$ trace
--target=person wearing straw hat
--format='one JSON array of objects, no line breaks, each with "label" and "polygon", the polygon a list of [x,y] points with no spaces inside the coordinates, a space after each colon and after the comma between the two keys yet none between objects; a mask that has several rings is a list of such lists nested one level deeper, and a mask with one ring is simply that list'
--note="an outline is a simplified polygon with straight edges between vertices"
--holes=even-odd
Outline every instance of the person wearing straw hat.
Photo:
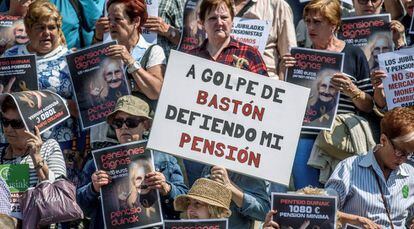
[{"label": "person wearing straw hat", "polygon": [[[151,190],[155,189],[159,190],[161,203],[164,219],[178,219],[179,214],[174,211],[172,203],[176,196],[187,193],[188,189],[184,182],[182,172],[176,159],[172,156],[154,150],[154,162],[156,171],[150,172],[145,174],[145,182]],[[144,134],[151,126],[150,108],[148,103],[138,97],[130,95],[126,95],[119,98],[113,112],[107,116],[107,123],[114,127],[118,142],[122,144],[142,140]],[[101,187],[110,183],[110,176],[106,171],[100,170],[97,171],[93,160],[91,159],[85,165],[83,172],[85,179],[84,185],[77,189],[77,201],[87,215],[92,216],[92,224],[89,228],[103,228],[103,221],[99,198],[99,191]]]},{"label": "person wearing straw hat", "polygon": [[176,211],[184,212],[184,217],[188,219],[205,219],[224,218],[228,218],[231,214],[231,210],[229,209],[232,195],[230,189],[218,182],[211,180],[207,178],[201,178],[196,180],[187,195],[178,195],[174,201],[174,207]]}]

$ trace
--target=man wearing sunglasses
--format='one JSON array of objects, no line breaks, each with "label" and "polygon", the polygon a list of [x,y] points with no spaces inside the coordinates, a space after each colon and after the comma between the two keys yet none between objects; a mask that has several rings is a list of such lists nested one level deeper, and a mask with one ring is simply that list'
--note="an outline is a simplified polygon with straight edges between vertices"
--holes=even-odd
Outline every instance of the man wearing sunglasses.
[{"label": "man wearing sunglasses", "polygon": [[349,223],[360,226],[364,228],[399,228],[414,227],[413,221],[406,225],[406,219],[414,214],[414,181],[412,177],[414,173],[414,167],[406,163],[408,157],[412,156],[414,149],[414,110],[410,108],[396,108],[386,113],[381,122],[381,130],[380,143],[372,151],[365,155],[350,157],[340,162],[331,176],[325,186],[326,190],[338,197],[338,215],[342,224]]},{"label": "man wearing sunglasses", "polygon": [[[156,171],[145,174],[145,182],[149,189],[155,189],[159,190],[161,197],[161,202],[164,219],[178,219],[179,215],[173,208],[173,201],[177,195],[183,194],[187,193],[188,189],[184,182],[182,172],[175,158],[169,155],[160,152],[154,151],[154,162]],[[108,115],[107,121],[115,130],[118,142],[122,144],[135,141],[142,140],[144,133],[150,129],[151,125],[150,109],[149,104],[137,97],[130,95],[119,97],[114,112]],[[84,186],[77,189],[77,201],[87,215],[92,217],[90,228],[103,228],[104,226],[99,198],[99,189],[110,182],[110,177],[107,172],[100,170],[98,172],[92,159],[85,164],[83,171],[86,181]]]}]

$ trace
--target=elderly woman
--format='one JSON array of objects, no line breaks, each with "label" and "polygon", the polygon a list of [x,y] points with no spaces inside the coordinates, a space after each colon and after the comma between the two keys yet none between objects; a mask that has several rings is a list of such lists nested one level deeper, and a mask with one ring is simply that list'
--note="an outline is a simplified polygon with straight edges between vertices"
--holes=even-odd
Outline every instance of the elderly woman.
[{"label": "elderly woman", "polygon": [[[42,0],[37,0],[29,6],[28,12],[24,19],[24,22],[30,41],[27,45],[17,45],[5,51],[4,56],[7,57],[21,55],[36,54],[38,81],[40,90],[50,90],[57,93],[67,100],[72,115],[77,116],[76,106],[72,100],[73,94],[73,90],[67,65],[65,59],[65,55],[69,52],[66,47],[65,38],[61,29],[62,23],[62,18],[54,5],[48,1]],[[70,148],[70,142],[74,135],[72,126],[74,121],[73,119],[70,119],[52,129],[51,133],[47,133],[44,137],[57,140],[65,148]],[[65,147],[65,143],[69,145]]]},{"label": "elderly woman", "polygon": [[201,178],[196,180],[192,187],[186,195],[178,195],[174,201],[174,206],[175,210],[184,212],[185,218],[190,219],[207,219],[228,218],[231,214],[231,210],[229,209],[231,200],[231,191],[225,186],[218,182],[205,178]]},{"label": "elderly woman", "polygon": [[[254,48],[237,41],[230,36],[233,23],[234,13],[231,0],[204,0],[200,6],[200,10],[199,17],[208,37],[201,46],[190,51],[191,54],[210,60],[239,68],[266,76],[268,76],[265,64],[259,52]],[[263,221],[267,212],[270,207],[270,201],[266,189],[266,182],[262,180],[227,171],[225,168],[218,166],[200,166],[190,162],[185,161],[189,177],[193,177],[200,176],[200,171],[203,176],[210,176],[212,180],[222,183],[230,189],[232,194],[231,210],[232,214],[229,219],[229,228],[250,228],[255,220]]]},{"label": "elderly woman", "polygon": [[200,8],[199,17],[204,30],[205,30],[208,38],[197,48],[189,51],[190,54],[221,63],[232,66],[263,75],[268,76],[267,70],[263,60],[259,52],[255,48],[237,41],[230,36],[233,25],[233,19],[235,15],[231,0],[227,0],[223,1],[219,0],[205,0],[201,3]]},{"label": "elderly woman", "polygon": [[[366,93],[371,88],[369,76],[369,68],[367,60],[363,52],[360,48],[347,44],[343,41],[338,39],[335,34],[339,27],[341,20],[341,15],[340,2],[337,0],[314,0],[307,4],[304,10],[303,16],[306,23],[309,36],[312,41],[314,49],[334,52],[343,53],[345,59],[343,69],[343,73],[339,72],[334,74],[330,81],[330,85],[341,92],[338,110],[338,113],[355,113],[359,111],[366,112],[370,112],[373,106],[371,96]],[[293,174],[296,188],[302,188],[309,185],[319,186],[317,170],[309,168],[306,163],[309,157],[313,144],[318,133],[317,131],[302,131],[302,134],[298,146],[294,163]],[[283,63],[285,67],[292,67],[296,62],[294,57],[289,54],[283,57]],[[303,177],[303,174],[307,174],[308,179]]]},{"label": "elderly woman", "polygon": [[161,89],[165,68],[166,58],[163,50],[160,46],[147,43],[141,34],[142,26],[146,22],[147,18],[146,4],[144,0],[109,0],[106,5],[108,12],[108,17],[103,17],[98,20],[96,24],[95,41],[102,41],[104,32],[110,32],[112,39],[117,40],[119,45],[114,45],[109,48],[108,55],[121,59],[126,66],[128,72],[132,77],[135,83],[133,90],[141,93],[151,100],[158,99]]},{"label": "elderly woman", "polygon": [[[173,210],[173,200],[177,195],[186,193],[188,188],[186,187],[181,170],[175,158],[169,155],[155,151],[154,156],[155,172],[150,172],[145,174],[145,182],[150,190],[159,190],[161,197],[161,203],[164,219],[177,219],[179,214]],[[122,144],[142,140],[143,134],[151,127],[150,107],[145,101],[129,94],[118,99],[116,106],[115,111],[107,117],[107,122],[115,129],[117,140]],[[77,199],[79,204],[87,215],[92,216],[92,224],[89,228],[104,228],[99,196],[99,191],[102,186],[107,185],[110,181],[110,177],[107,172],[101,170],[97,171],[93,160],[89,160],[86,164],[83,171],[86,179],[85,185],[77,190]]]},{"label": "elderly woman", "polygon": [[29,182],[30,186],[34,186],[38,183],[45,180],[53,180],[62,175],[66,175],[66,168],[62,152],[57,142],[52,139],[43,142],[40,136],[39,131],[36,126],[34,133],[27,131],[21,117],[20,117],[18,109],[12,97],[8,95],[1,104],[1,121],[4,133],[8,142],[8,145],[0,148],[0,164],[29,164]]},{"label": "elderly woman", "polygon": [[367,228],[405,228],[407,217],[412,216],[414,212],[414,200],[412,197],[412,191],[414,188],[414,183],[411,176],[414,172],[414,168],[410,165],[405,163],[408,157],[413,156],[414,146],[414,110],[407,108],[396,108],[386,113],[381,122],[381,132],[380,143],[371,151],[367,155],[348,158],[338,164],[334,172],[327,182],[325,187],[328,193],[334,193],[338,198],[339,219],[343,223],[349,223]]}]

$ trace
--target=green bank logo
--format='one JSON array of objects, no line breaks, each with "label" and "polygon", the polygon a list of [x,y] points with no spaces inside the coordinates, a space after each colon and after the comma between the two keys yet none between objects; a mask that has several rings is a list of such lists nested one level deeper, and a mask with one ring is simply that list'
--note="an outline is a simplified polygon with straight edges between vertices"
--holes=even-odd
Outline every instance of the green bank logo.
[{"label": "green bank logo", "polygon": [[408,198],[409,193],[409,189],[408,185],[404,185],[402,189],[403,198]]},{"label": "green bank logo", "polygon": [[20,164],[16,165],[0,165],[0,177],[5,181],[9,188],[12,193],[18,192],[22,192],[26,191],[29,186],[29,168],[28,164]]}]

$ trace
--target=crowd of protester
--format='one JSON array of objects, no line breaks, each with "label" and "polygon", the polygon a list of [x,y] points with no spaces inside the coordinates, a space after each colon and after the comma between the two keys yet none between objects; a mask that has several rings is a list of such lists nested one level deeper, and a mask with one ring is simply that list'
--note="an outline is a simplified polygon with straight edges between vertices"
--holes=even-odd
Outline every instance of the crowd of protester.
[{"label": "crowd of protester", "polygon": [[[363,49],[346,43],[336,36],[343,17],[390,13],[392,20],[390,27],[395,50],[409,48],[414,40],[409,31],[414,5],[412,0],[352,0],[353,7],[349,7],[337,0],[313,0],[303,5],[303,15],[294,15],[291,6],[297,11],[298,1],[290,0],[200,0],[197,23],[208,36],[199,46],[187,52],[192,55],[249,71],[276,80],[284,80],[286,70],[295,65],[296,60],[290,53],[290,48],[298,46],[344,54],[343,71],[334,73],[327,84],[340,92],[338,114],[357,114],[367,118],[377,145],[361,156],[353,156],[340,161],[325,184],[320,183],[318,170],[307,164],[319,131],[302,130],[297,148],[289,187],[231,171],[219,165],[212,166],[175,157],[163,152],[154,151],[155,171],[140,175],[137,170],[130,187],[140,186],[139,180],[145,180],[148,190],[159,190],[163,219],[202,219],[229,218],[229,229],[280,228],[272,217],[278,210],[271,210],[270,193],[300,190],[305,194],[332,195],[338,198],[338,227],[347,223],[366,228],[414,228],[414,194],[413,163],[409,163],[414,150],[414,110],[410,108],[398,108],[388,111],[382,81],[388,75],[382,70],[370,67],[374,60],[367,59]],[[84,220],[57,225],[62,228],[104,228],[100,189],[112,181],[107,171],[97,169],[90,151],[107,147],[146,139],[150,133],[154,114],[161,91],[170,51],[179,48],[181,30],[190,23],[183,20],[185,0],[159,0],[158,17],[147,15],[146,0],[0,0],[0,14],[22,16],[29,43],[15,45],[5,50],[2,57],[36,54],[39,89],[56,92],[66,100],[71,117],[42,135],[37,128],[32,132],[27,131],[14,101],[9,97],[1,102],[0,164],[29,164],[29,175],[31,188],[45,180],[52,181],[63,175],[76,185],[76,198],[85,215]],[[106,34],[118,42],[108,48],[108,56],[121,62],[131,84],[131,95],[119,95],[115,110],[106,117],[107,122],[83,131],[79,124],[79,113],[74,98],[74,91],[65,56],[79,49],[104,42]],[[265,20],[270,22],[270,32],[263,54],[253,47],[238,41],[230,35],[235,17]],[[10,193],[4,181],[0,178],[0,219],[2,228],[20,226],[21,222],[11,217]],[[144,29],[158,34],[158,44],[147,43],[142,34]],[[125,204],[135,206],[140,192],[132,187]],[[117,82],[115,73],[108,74],[107,82]],[[2,93],[11,92],[10,85],[0,86]],[[401,190],[407,187],[409,194],[402,196]],[[309,194],[307,186],[316,187]],[[109,62],[102,71],[109,71]],[[295,30],[295,20],[299,22]]]}]

